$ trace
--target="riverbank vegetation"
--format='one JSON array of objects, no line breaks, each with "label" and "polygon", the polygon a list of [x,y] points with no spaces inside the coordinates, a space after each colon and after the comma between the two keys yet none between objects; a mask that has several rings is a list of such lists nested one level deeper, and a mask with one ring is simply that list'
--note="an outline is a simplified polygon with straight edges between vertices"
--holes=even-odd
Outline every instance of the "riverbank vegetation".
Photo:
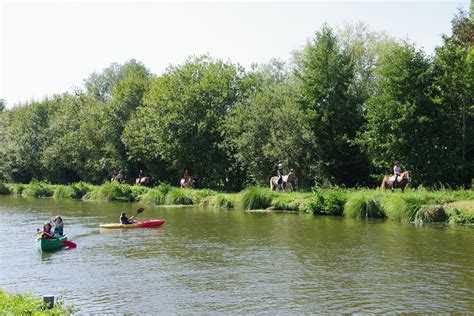
[{"label": "riverbank vegetation", "polygon": [[308,192],[287,192],[283,193],[272,191],[268,188],[256,187],[250,187],[238,193],[226,193],[209,189],[198,190],[177,188],[165,183],[152,188],[109,182],[99,186],[82,182],[68,185],[55,185],[34,180],[29,184],[20,185],[0,183],[0,189],[3,188],[3,194],[16,194],[24,197],[66,199],[80,199],[86,201],[105,201],[140,202],[146,205],[161,206],[182,205],[246,210],[285,211],[303,212],[318,215],[344,216],[357,219],[382,218],[390,220],[422,223],[433,222],[443,222],[467,224],[474,224],[474,191],[462,189],[455,190],[444,188],[432,190],[421,187],[414,189],[410,188],[404,192],[382,192],[378,189],[367,189],[317,188]]},{"label": "riverbank vegetation", "polygon": [[[78,198],[133,200],[144,193],[135,187],[103,185],[97,190],[81,182],[100,184],[109,179],[113,170],[122,171],[128,183],[132,183],[141,169],[158,181],[176,184],[185,168],[201,178],[203,187],[236,192],[250,186],[267,186],[269,178],[276,173],[276,164],[282,161],[286,170],[295,169],[301,187],[329,186],[352,187],[378,185],[383,175],[391,172],[394,160],[401,160],[403,169],[412,170],[412,185],[469,187],[474,176],[474,95],[471,90],[474,85],[474,23],[469,14],[461,11],[452,20],[452,34],[443,36],[442,43],[430,57],[412,43],[394,38],[384,33],[370,31],[363,23],[336,29],[324,24],[301,50],[294,52],[288,62],[275,60],[246,69],[240,65],[206,56],[193,56],[181,65],[172,65],[160,75],[152,74],[141,62],[131,60],[121,65],[115,64],[85,79],[84,89],[22,104],[6,110],[0,106],[0,182],[28,183],[33,179],[65,184],[78,183],[61,191],[47,192],[40,185],[18,186],[11,190],[33,196],[57,195]],[[311,208],[322,214],[340,213],[335,191],[323,198],[311,199]],[[147,199],[164,203],[190,203],[189,194],[174,190],[166,193],[160,191],[149,193]],[[284,198],[256,194],[256,190],[248,190],[241,203],[263,205],[286,202]],[[366,214],[348,213],[356,217],[376,213],[382,203],[375,195],[371,201],[362,198],[351,202],[365,209]],[[227,204],[226,195],[222,195],[217,203]],[[203,197],[203,203],[212,203]]]},{"label": "riverbank vegetation", "polygon": [[36,315],[40,316],[45,315],[45,316],[62,315],[72,315],[76,310],[75,308],[68,306],[64,306],[61,299],[57,300],[54,307],[51,309],[46,308],[42,300],[30,294],[14,294],[8,293],[0,289],[0,315]]}]

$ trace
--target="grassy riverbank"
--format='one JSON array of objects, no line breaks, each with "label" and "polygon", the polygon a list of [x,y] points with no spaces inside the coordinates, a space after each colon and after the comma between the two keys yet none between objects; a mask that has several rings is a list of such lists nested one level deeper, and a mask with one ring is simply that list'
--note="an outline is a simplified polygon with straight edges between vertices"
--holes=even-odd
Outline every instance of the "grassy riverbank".
[{"label": "grassy riverbank", "polygon": [[404,193],[381,192],[377,189],[317,189],[311,192],[277,193],[265,188],[252,187],[238,193],[225,193],[207,189],[197,190],[176,188],[166,184],[161,184],[154,188],[149,188],[109,182],[99,186],[81,182],[68,185],[53,185],[45,182],[33,181],[28,184],[0,184],[0,194],[16,194],[21,196],[38,198],[47,197],[58,199],[75,199],[109,201],[137,201],[152,205],[190,205],[225,208],[236,208],[246,210],[293,211],[324,215],[345,216],[358,219],[377,218],[385,218],[390,220],[416,222],[422,223],[429,222],[443,222],[469,224],[474,224],[474,190],[460,190],[443,189],[431,191],[423,188],[409,189]]},{"label": "grassy riverbank", "polygon": [[72,307],[67,307],[62,304],[62,300],[60,299],[56,302],[53,309],[47,309],[41,299],[36,297],[31,294],[11,294],[4,291],[0,289],[0,315],[5,315],[69,315],[75,312],[77,310]]}]

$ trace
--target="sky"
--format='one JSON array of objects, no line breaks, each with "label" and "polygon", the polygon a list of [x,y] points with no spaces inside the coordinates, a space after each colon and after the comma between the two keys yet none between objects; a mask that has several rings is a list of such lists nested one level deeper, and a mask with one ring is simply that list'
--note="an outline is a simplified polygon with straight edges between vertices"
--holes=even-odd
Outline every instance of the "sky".
[{"label": "sky", "polygon": [[0,99],[5,99],[8,108],[20,103],[43,99],[56,93],[70,92],[77,88],[82,89],[84,80],[93,72],[99,72],[114,62],[121,64],[131,59],[139,60],[154,74],[162,74],[169,65],[183,64],[189,56],[205,54],[248,67],[253,63],[266,63],[272,58],[290,60],[292,51],[301,49],[305,44],[325,22],[336,29],[347,23],[365,22],[371,31],[383,31],[397,38],[408,39],[429,54],[433,54],[435,47],[442,44],[441,35],[451,33],[451,21],[458,8],[469,10],[469,0],[420,1],[376,1],[307,1],[301,2],[263,1],[245,2],[221,1],[217,2],[183,1],[168,2],[148,1],[137,2],[127,1],[26,1],[0,0]]}]

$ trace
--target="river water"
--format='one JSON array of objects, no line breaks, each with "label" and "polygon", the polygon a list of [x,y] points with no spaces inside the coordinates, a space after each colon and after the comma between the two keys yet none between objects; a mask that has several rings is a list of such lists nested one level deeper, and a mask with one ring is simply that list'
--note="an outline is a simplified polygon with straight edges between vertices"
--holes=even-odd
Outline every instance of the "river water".
[{"label": "river water", "polygon": [[[256,314],[353,313],[421,313],[474,312],[474,226],[427,225],[423,226],[385,221],[358,221],[335,217],[318,217],[300,214],[249,213],[241,211],[195,208],[146,208],[140,219],[163,218],[167,222],[158,228],[118,230],[99,229],[99,224],[117,222],[122,210],[131,215],[141,205],[126,203],[109,203],[43,199],[29,199],[12,196],[0,196],[0,288],[14,292],[30,291],[40,296],[49,294],[62,295],[66,303],[79,307],[79,313],[124,313],[177,314],[201,313],[210,314],[235,313]],[[75,249],[65,249],[52,253],[39,253],[35,247],[35,230],[56,214],[61,214],[65,222],[65,233],[79,246]]]}]

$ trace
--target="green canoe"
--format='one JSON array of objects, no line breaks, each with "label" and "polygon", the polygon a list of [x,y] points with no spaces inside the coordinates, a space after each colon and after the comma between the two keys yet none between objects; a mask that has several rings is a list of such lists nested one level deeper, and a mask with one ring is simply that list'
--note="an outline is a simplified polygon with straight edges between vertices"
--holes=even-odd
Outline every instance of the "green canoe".
[{"label": "green canoe", "polygon": [[68,236],[64,235],[59,237],[59,239],[53,239],[37,238],[36,242],[38,250],[45,252],[46,251],[51,251],[59,249],[65,247],[64,243],[60,240],[67,240],[67,237]]}]

